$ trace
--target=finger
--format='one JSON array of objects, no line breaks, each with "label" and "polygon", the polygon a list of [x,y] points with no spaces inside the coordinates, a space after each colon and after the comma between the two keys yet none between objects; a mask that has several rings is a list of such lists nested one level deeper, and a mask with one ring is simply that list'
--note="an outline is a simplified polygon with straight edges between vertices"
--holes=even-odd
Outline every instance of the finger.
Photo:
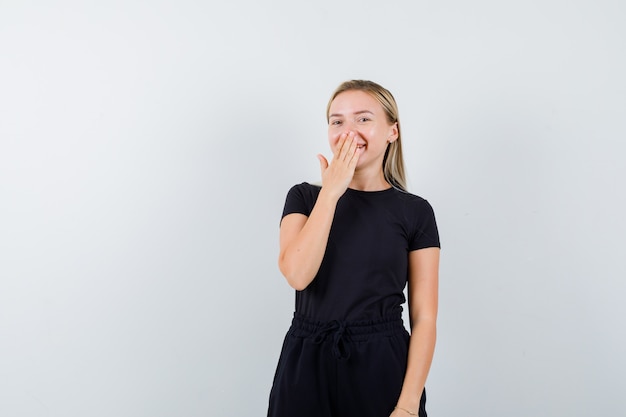
[{"label": "finger", "polygon": [[319,154],[318,153],[317,157],[320,163],[320,165],[321,173],[323,174],[328,167],[329,164],[327,160],[323,155]]},{"label": "finger", "polygon": [[343,144],[340,154],[340,159],[345,161],[349,161],[349,159],[354,152],[354,149],[356,149],[356,141],[354,132],[349,132]]},{"label": "finger", "polygon": [[360,156],[362,152],[362,149],[357,148],[356,144],[356,140],[355,139],[354,148],[354,152],[351,154],[351,158],[348,163],[350,168],[350,169],[354,171],[358,162]]},{"label": "finger", "polygon": [[344,134],[341,134],[337,142],[334,154],[334,158],[338,158],[341,154],[342,149],[347,139],[348,135],[347,133],[342,133]]},{"label": "finger", "polygon": [[356,153],[358,148],[357,147],[357,142],[356,134],[351,132],[351,141],[347,146],[347,152],[344,158],[347,163],[350,164]]}]

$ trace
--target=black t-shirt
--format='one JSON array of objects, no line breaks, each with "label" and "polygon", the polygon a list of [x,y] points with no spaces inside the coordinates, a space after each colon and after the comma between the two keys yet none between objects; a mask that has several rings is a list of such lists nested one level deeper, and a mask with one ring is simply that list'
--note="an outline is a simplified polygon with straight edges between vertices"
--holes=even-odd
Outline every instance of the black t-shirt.
[{"label": "black t-shirt", "polygon": [[[408,255],[410,251],[430,247],[440,247],[439,237],[433,210],[429,203],[421,197],[391,188],[386,190],[369,192],[348,189],[338,201],[325,253],[318,274],[305,290],[296,292],[296,312],[314,320],[326,321],[337,320],[353,321],[375,319],[401,312],[405,299],[403,291],[408,279]],[[283,216],[293,213],[300,213],[309,216],[322,187],[304,183],[291,188],[287,195]]]}]

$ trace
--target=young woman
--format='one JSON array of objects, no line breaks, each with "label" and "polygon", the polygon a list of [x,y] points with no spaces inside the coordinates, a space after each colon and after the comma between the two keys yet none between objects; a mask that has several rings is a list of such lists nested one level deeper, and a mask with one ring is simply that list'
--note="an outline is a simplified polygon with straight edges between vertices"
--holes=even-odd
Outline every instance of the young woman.
[{"label": "young woman", "polygon": [[[333,156],[331,162],[319,154],[322,178],[322,187],[305,183],[294,186],[288,193],[281,223],[279,266],[288,283],[296,290],[296,307],[293,321],[284,342],[269,400],[268,417],[389,417],[426,416],[424,386],[431,363],[435,344],[438,290],[439,238],[433,210],[427,201],[406,191],[399,119],[395,100],[389,91],[371,81],[353,80],[341,84],[332,96],[327,107],[328,137]],[[401,318],[404,290],[407,283],[411,335],[406,331]]]}]

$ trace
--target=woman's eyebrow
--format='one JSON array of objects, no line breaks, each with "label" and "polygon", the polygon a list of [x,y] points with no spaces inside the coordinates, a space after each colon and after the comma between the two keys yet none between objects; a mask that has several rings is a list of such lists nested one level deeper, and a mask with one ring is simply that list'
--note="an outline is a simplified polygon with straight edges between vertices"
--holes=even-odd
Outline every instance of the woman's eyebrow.
[{"label": "woman's eyebrow", "polygon": [[[354,115],[358,115],[366,113],[371,114],[373,115],[374,113],[368,110],[361,110],[353,113]],[[334,113],[329,115],[329,118],[336,117],[342,117],[343,115],[344,114]]]}]

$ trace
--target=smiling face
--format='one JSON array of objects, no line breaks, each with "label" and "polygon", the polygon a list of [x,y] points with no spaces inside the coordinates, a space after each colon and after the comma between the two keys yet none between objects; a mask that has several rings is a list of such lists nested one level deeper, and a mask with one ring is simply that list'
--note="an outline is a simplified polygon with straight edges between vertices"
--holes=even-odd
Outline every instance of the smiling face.
[{"label": "smiling face", "polygon": [[388,144],[398,138],[397,123],[390,123],[382,106],[374,97],[366,92],[358,90],[349,90],[338,94],[330,104],[328,117],[329,121],[328,130],[328,136],[330,147],[334,154],[337,150],[337,144],[341,135],[353,131],[357,140],[357,146],[361,147],[357,170],[382,170],[382,163]]}]

